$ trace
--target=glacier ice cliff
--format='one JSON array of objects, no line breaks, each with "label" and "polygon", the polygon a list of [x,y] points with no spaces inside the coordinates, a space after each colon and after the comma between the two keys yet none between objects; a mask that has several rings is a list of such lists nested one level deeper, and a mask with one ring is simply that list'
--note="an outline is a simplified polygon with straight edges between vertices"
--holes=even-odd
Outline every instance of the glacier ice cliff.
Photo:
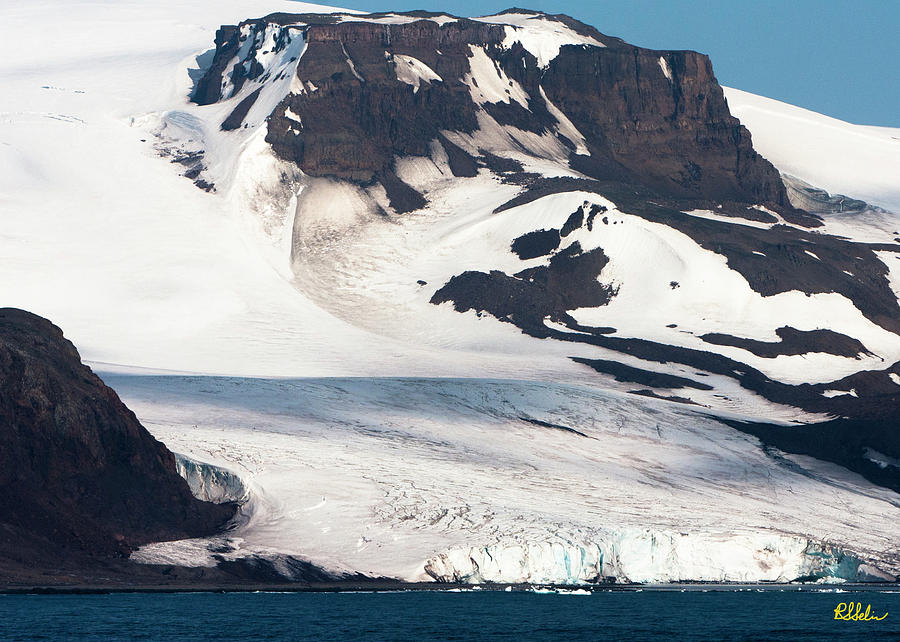
[{"label": "glacier ice cliff", "polygon": [[230,503],[245,504],[249,498],[249,492],[239,476],[221,467],[206,463],[196,461],[181,454],[175,453],[176,471],[187,481],[192,494],[197,498],[217,504]]},{"label": "glacier ice cliff", "polygon": [[487,583],[582,584],[604,582],[660,583],[684,581],[717,582],[776,582],[811,581],[820,579],[857,581],[894,579],[835,546],[799,537],[767,533],[742,534],[728,533],[714,534],[627,529],[598,536],[597,541],[498,542],[492,545],[450,549],[425,561],[425,572],[439,582]]}]

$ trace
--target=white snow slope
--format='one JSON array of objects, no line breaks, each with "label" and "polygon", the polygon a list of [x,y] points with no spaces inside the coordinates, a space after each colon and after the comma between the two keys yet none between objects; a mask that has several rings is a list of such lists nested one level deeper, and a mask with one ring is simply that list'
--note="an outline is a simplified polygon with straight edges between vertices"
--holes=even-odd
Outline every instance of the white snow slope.
[{"label": "white snow slope", "polygon": [[801,108],[725,86],[725,93],[731,112],[751,131],[754,148],[773,163],[781,172],[792,175],[833,194],[841,194],[865,201],[900,214],[900,128],[855,125]]},{"label": "white snow slope", "polygon": [[[240,522],[226,537],[234,555],[299,556],[328,568],[402,577],[483,581],[584,582],[603,574],[640,581],[793,579],[800,576],[897,574],[898,497],[832,465],[760,451],[757,443],[696,410],[621,393],[632,388],[573,363],[568,357],[609,358],[603,349],[528,338],[511,325],[427,303],[436,289],[462,270],[529,268],[509,251],[510,240],[526,231],[559,225],[586,198],[606,203],[617,223],[603,280],[620,285],[621,298],[602,315],[593,310],[572,311],[584,321],[622,326],[623,333],[696,347],[700,333],[739,327],[743,336],[771,341],[780,324],[810,330],[825,315],[873,351],[859,360],[817,354],[758,361],[737,347],[720,349],[783,381],[831,381],[868,364],[900,360],[900,339],[875,326],[839,295],[758,297],[723,262],[682,235],[631,216],[595,195],[563,193],[493,216],[491,210],[517,193],[485,173],[462,183],[452,177],[439,147],[429,159],[400,159],[399,176],[428,195],[430,209],[387,220],[373,212],[385,195],[307,178],[273,156],[265,143],[265,117],[285,92],[315,90],[294,80],[291,55],[265,61],[290,73],[263,93],[240,130],[222,133],[217,126],[254,85],[221,103],[200,107],[187,102],[191,75],[219,26],[277,11],[320,11],[315,5],[261,0],[212,2],[56,2],[3,5],[4,55],[0,62],[0,303],[41,313],[59,325],[154,434],[176,451],[235,473],[241,480],[182,465],[197,491],[213,499],[248,492]],[[483,113],[479,132],[448,137],[465,149],[495,150],[549,176],[573,175],[559,139],[502,127]],[[727,399],[694,389],[684,394],[722,414],[790,419],[798,415],[739,389],[730,379],[708,377]],[[539,19],[505,15],[510,42],[518,37],[546,63],[572,33]],[[140,551],[139,559],[210,564],[209,541],[157,544]],[[639,269],[645,251],[679,273],[678,297],[665,281],[632,291],[624,275]],[[183,177],[170,155],[202,149],[213,192],[202,192]],[[778,166],[816,185],[868,199],[867,192],[819,181],[811,168]],[[403,82],[441,82],[409,60]],[[661,300],[666,318],[643,318],[650,301]],[[558,129],[578,144],[581,135],[562,115]],[[569,238],[594,248],[597,238],[581,229]],[[689,376],[685,367],[654,364],[652,369]],[[843,140],[848,126],[836,125],[821,134]],[[761,141],[769,120],[750,125]],[[473,51],[472,78],[483,72]]]}]

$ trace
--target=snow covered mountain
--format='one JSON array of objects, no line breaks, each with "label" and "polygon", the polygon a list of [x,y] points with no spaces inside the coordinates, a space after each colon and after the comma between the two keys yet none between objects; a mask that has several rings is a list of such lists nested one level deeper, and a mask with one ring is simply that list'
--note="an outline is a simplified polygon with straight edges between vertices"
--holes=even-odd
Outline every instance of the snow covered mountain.
[{"label": "snow covered mountain", "polygon": [[90,3],[69,4],[49,25],[59,30],[39,59],[26,53],[37,6],[7,12],[17,45],[0,65],[0,81],[10,97],[0,118],[3,302],[53,318],[158,439],[202,465],[189,465],[197,493],[246,500],[236,530],[220,538],[150,545],[137,559],[208,565],[239,557],[274,559],[289,574],[294,557],[340,572],[463,581],[789,580],[801,577],[886,578],[900,573],[895,525],[900,513],[900,444],[895,426],[900,397],[899,132],[857,127],[718,85],[705,55],[636,48],[569,18],[516,10],[474,20],[424,13],[362,15],[297,3],[235,2],[181,10],[165,4],[119,3],[114,12]]}]

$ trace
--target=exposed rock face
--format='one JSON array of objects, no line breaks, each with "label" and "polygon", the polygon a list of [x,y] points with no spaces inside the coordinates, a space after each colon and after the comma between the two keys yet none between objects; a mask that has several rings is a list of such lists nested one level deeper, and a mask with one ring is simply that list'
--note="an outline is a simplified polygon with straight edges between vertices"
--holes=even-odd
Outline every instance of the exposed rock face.
[{"label": "exposed rock face", "polygon": [[[391,197],[395,157],[429,156],[431,141],[440,140],[445,148],[452,146],[443,133],[471,134],[483,127],[486,116],[503,126],[556,138],[562,149],[571,151],[570,167],[593,178],[639,183],[671,197],[714,199],[790,206],[777,171],[753,150],[749,134],[730,113],[707,56],[691,51],[655,51],[634,47],[565,16],[534,15],[536,21],[564,27],[586,44],[565,44],[551,60],[539,60],[518,41],[509,42],[511,26],[466,19],[416,20],[403,23],[379,22],[377,13],[362,21],[345,21],[332,15],[276,14],[218,30],[215,59],[192,96],[203,105],[236,95],[247,79],[266,79],[260,59],[287,46],[292,39],[303,38],[306,46],[297,65],[294,90],[280,103],[269,118],[267,140],[279,156],[295,162],[307,175],[343,178],[362,183],[382,182]],[[473,175],[473,156],[485,159],[484,149],[447,149],[455,175]],[[400,212],[416,204],[400,193],[395,203]],[[235,129],[244,114],[230,115],[224,126]],[[492,93],[480,80],[503,84]]]},{"label": "exposed rock face", "polygon": [[613,178],[616,164],[628,173],[622,176],[674,196],[788,204],[777,170],[753,150],[749,133],[730,113],[708,57],[693,51],[660,52],[628,46],[599,48],[564,47],[539,80],[550,100],[569,117],[586,138],[591,157],[574,156],[571,165],[596,178]]},{"label": "exposed rock face", "polygon": [[568,320],[567,310],[579,307],[606,303],[615,293],[614,288],[600,283],[596,278],[608,261],[601,248],[584,254],[578,247],[569,247],[567,251],[553,255],[547,266],[531,268],[510,276],[498,271],[487,273],[468,271],[454,277],[433,296],[432,303],[438,304],[451,300],[458,311],[476,310],[489,312],[500,320],[511,322],[527,331],[540,335],[544,330],[543,320],[548,317],[556,321]]},{"label": "exposed rock face", "polygon": [[42,565],[67,551],[104,556],[125,556],[136,546],[148,542],[212,534],[234,514],[234,505],[213,505],[193,498],[186,481],[176,473],[174,454],[152,437],[112,390],[81,362],[78,352],[58,328],[43,318],[21,310],[0,308],[0,429],[3,445],[0,456],[0,557],[15,562]]},{"label": "exposed rock face", "polygon": [[[468,58],[469,44],[497,46],[504,36],[502,27],[463,20],[442,26],[430,21],[419,21],[403,25],[352,23],[309,27],[306,35],[308,44],[297,70],[298,78],[315,86],[314,90],[287,97],[270,122],[268,140],[279,155],[295,162],[307,173],[316,176],[336,176],[365,182],[392,169],[394,156],[428,155],[428,144],[444,130],[471,132],[477,129],[476,107],[462,78],[469,70]],[[431,68],[443,81],[421,82],[417,89],[398,79],[395,69],[397,55],[411,56]],[[291,132],[292,123],[281,115],[289,108],[304,121],[302,132],[297,136]]]}]

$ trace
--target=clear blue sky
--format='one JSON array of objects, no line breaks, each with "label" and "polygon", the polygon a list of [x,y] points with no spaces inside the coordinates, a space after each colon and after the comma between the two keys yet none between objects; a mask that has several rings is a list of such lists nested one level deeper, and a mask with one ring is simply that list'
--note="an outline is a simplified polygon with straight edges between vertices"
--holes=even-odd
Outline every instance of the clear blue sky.
[{"label": "clear blue sky", "polygon": [[565,13],[596,27],[602,32],[641,46],[660,49],[693,49],[710,55],[719,83],[761,94],[855,123],[900,127],[900,0],[565,0],[553,2],[542,0],[453,0],[332,0],[332,4],[369,11],[426,9],[466,16],[490,14],[514,5],[554,13]]}]

